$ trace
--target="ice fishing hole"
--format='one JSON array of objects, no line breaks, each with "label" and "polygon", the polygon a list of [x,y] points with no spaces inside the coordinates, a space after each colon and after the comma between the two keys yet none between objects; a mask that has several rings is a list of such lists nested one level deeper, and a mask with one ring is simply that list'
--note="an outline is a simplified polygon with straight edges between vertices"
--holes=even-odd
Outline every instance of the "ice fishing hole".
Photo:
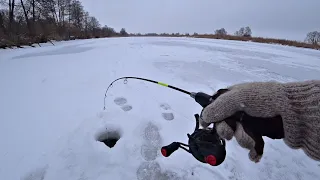
[{"label": "ice fishing hole", "polygon": [[105,145],[110,148],[113,148],[121,137],[121,131],[118,129],[108,129],[107,127],[105,131],[103,131],[99,132],[96,137],[96,140],[103,143]]}]

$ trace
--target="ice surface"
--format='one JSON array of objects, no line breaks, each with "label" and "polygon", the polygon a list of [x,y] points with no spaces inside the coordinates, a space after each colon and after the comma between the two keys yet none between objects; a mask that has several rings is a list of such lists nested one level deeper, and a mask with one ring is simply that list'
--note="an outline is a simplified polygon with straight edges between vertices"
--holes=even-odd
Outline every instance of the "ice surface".
[{"label": "ice surface", "polygon": [[[315,79],[320,77],[320,51],[282,46],[232,41],[185,38],[141,38],[117,38],[82,40],[63,42],[55,42],[55,47],[50,44],[35,48],[0,50],[0,136],[0,179],[45,180],[66,179],[70,180],[141,179],[200,179],[250,179],[254,180],[261,179],[320,179],[320,163],[308,159],[302,151],[289,149],[281,140],[265,139],[265,153],[260,163],[254,164],[248,158],[248,152],[237,145],[235,140],[227,141],[227,158],[221,166],[213,167],[200,163],[183,150],[174,152],[168,159],[161,156],[160,147],[174,141],[187,142],[187,134],[192,132],[195,124],[193,115],[200,112],[201,107],[186,95],[151,83],[128,79],[127,85],[117,81],[107,94],[106,110],[103,110],[104,93],[108,85],[115,79],[122,76],[138,76],[164,82],[194,92],[201,91],[212,94],[218,89],[239,82],[272,80],[286,82],[298,80]],[[113,148],[107,147],[96,139],[101,135],[107,135],[111,133],[121,136]]]}]

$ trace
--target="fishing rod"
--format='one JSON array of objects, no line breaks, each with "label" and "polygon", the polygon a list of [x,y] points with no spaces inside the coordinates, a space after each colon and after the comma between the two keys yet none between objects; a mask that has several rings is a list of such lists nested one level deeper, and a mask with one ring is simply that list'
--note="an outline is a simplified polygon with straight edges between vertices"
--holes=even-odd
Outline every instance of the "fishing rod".
[{"label": "fishing rod", "polygon": [[[190,136],[189,132],[187,135],[188,139],[188,145],[183,143],[178,142],[174,142],[169,145],[161,147],[161,154],[165,157],[169,157],[172,153],[180,148],[186,151],[191,154],[199,161],[203,163],[206,163],[212,166],[217,166],[221,164],[224,160],[226,156],[225,140],[220,137],[214,128],[210,128],[202,129],[199,128],[199,118],[201,118],[201,115],[195,113],[196,125],[194,132]],[[119,80],[124,79],[124,83],[127,84],[128,79],[133,79],[145,81],[164,86],[188,95],[204,108],[215,100],[219,95],[218,94],[211,96],[205,93],[201,92],[190,92],[180,88],[161,82],[144,78],[136,77],[121,77],[111,82],[107,89],[105,93],[104,102],[104,111],[106,108],[106,102],[107,93],[110,87],[112,87],[115,82]]]},{"label": "fishing rod", "polygon": [[180,92],[184,93],[190,96],[196,100],[203,108],[210,104],[212,100],[212,98],[210,95],[200,92],[194,93],[196,92],[190,92],[186,90],[161,82],[144,78],[136,77],[120,77],[111,82],[107,89],[105,93],[104,100],[104,108],[102,109],[106,110],[106,103],[107,93],[110,87],[111,88],[115,82],[119,80],[124,79],[124,84],[127,84],[127,79],[135,79],[150,82],[156,84],[173,89]]},{"label": "fishing rod", "polygon": [[149,82],[153,83],[166,87],[170,88],[175,90],[186,94],[191,95],[191,92],[189,92],[180,88],[157,81],[152,80],[144,78],[136,77],[121,77],[117,79],[110,83],[110,84],[107,89],[105,93],[104,102],[104,110],[106,109],[106,105],[105,102],[107,95],[107,91],[108,91],[110,87],[112,87],[115,82],[119,80],[124,79],[124,83],[126,84],[127,83],[127,79],[135,79]]}]

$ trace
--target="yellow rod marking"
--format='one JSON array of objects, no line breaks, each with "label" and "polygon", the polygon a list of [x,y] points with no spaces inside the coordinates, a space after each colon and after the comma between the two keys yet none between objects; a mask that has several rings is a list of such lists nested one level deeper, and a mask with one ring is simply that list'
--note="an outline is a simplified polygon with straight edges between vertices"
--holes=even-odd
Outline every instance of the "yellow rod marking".
[{"label": "yellow rod marking", "polygon": [[168,87],[168,84],[162,83],[163,82],[158,82],[158,84],[163,86]]}]

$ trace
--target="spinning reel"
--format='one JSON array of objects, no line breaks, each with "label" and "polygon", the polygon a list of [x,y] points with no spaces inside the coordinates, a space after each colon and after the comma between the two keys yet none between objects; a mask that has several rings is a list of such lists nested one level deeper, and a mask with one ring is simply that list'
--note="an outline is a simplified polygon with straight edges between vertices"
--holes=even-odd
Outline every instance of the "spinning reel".
[{"label": "spinning reel", "polygon": [[[189,132],[187,135],[189,139],[188,141],[188,145],[183,143],[178,142],[174,142],[169,145],[161,147],[161,152],[163,156],[168,157],[175,151],[181,148],[193,155],[197,160],[203,163],[206,163],[212,166],[217,166],[221,164],[225,159],[226,155],[225,144],[225,140],[219,137],[215,129],[216,128],[199,129],[199,120],[200,116],[197,114],[195,114],[196,124],[195,130],[190,136]],[[191,93],[191,97],[192,97],[203,107],[205,107],[213,101],[213,97],[208,95],[204,93],[198,92],[200,93]],[[189,147],[189,149],[186,148]]]},{"label": "spinning reel", "polygon": [[[168,157],[175,151],[181,148],[193,155],[200,162],[209,164],[212,166],[217,166],[221,164],[224,160],[226,156],[225,144],[225,140],[219,137],[219,136],[214,128],[199,129],[199,118],[202,118],[197,114],[195,114],[196,124],[195,130],[191,135],[187,133],[188,139],[188,145],[183,143],[178,142],[174,142],[169,145],[165,146],[161,148],[161,152],[163,156]],[[227,91],[223,89],[218,91],[218,93],[212,96],[201,92],[195,93],[187,91],[183,89],[160,82],[148,79],[136,77],[122,77],[113,81],[109,86],[106,91],[104,101],[104,111],[106,108],[105,100],[107,96],[107,92],[110,87],[112,87],[113,83],[123,78],[126,84],[128,79],[134,79],[151,82],[162,86],[170,88],[183,93],[187,94],[193,98],[198,103],[204,108],[208,105],[214,100],[222,93]]]}]

